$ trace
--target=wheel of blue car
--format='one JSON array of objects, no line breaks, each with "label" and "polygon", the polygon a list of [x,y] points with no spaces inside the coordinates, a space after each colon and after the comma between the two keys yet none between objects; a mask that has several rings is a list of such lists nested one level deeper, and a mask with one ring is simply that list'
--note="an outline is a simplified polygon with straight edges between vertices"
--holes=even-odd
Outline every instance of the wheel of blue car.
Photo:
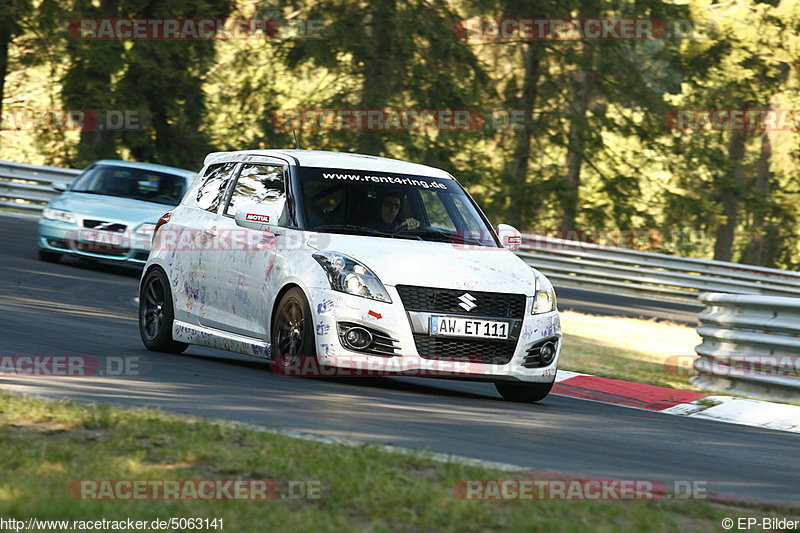
[{"label": "wheel of blue car", "polygon": [[495,387],[504,400],[513,402],[524,403],[531,403],[539,401],[545,398],[550,392],[553,386],[554,382],[544,383],[522,382],[495,382]]},{"label": "wheel of blue car", "polygon": [[314,340],[313,321],[308,302],[302,290],[298,287],[294,287],[285,293],[277,308],[272,322],[271,335],[271,351],[273,359],[292,359],[302,357],[316,357],[316,348]]},{"label": "wheel of blue car", "polygon": [[55,263],[58,262],[62,254],[41,249],[38,249],[38,258],[43,261]]},{"label": "wheel of blue car", "polygon": [[174,315],[172,297],[167,277],[160,268],[153,268],[147,274],[141,285],[139,299],[139,325],[140,335],[144,344],[149,350],[172,353],[180,353],[187,349],[188,344],[174,341],[172,337],[172,330]]}]

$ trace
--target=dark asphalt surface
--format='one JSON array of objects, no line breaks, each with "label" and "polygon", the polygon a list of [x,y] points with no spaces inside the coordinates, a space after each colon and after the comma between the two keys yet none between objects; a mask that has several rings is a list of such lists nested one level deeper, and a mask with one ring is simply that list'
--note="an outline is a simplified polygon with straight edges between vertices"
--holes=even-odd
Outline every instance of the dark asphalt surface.
[{"label": "dark asphalt surface", "polygon": [[697,314],[703,309],[703,305],[698,305],[667,300],[655,300],[580,289],[556,286],[559,310],[568,310],[595,315],[621,316],[674,322],[693,326],[697,326]]},{"label": "dark asphalt surface", "polygon": [[[333,380],[288,378],[272,374],[264,361],[193,346],[183,355],[155,354],[144,349],[139,338],[136,320],[137,271],[70,260],[57,264],[40,263],[35,256],[35,221],[0,216],[0,269],[3,281],[0,291],[0,356],[27,355],[92,355],[104,369],[115,357],[136,358],[143,369],[140,376],[125,376],[0,378],[3,388],[48,396],[107,402],[125,406],[150,406],[181,413],[248,422],[264,426],[385,443],[521,465],[530,468],[590,476],[632,479],[705,481],[709,491],[739,498],[772,501],[795,506],[800,503],[799,435],[711,421],[679,417],[553,395],[537,405],[519,405],[502,402],[491,384],[405,378]],[[614,305],[611,299],[593,305]]]}]

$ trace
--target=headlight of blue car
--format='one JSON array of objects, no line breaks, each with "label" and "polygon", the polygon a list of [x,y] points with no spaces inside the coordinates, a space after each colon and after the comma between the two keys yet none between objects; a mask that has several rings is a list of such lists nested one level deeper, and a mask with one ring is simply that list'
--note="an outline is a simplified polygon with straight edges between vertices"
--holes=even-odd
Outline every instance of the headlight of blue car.
[{"label": "headlight of blue car", "polygon": [[74,224],[76,220],[75,216],[71,212],[64,210],[49,208],[45,208],[43,211],[43,218],[56,221]]}]

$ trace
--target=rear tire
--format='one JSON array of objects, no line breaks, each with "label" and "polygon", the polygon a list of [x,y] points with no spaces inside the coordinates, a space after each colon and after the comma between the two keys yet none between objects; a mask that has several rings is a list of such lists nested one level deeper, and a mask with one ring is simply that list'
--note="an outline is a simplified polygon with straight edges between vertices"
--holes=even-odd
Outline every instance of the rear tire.
[{"label": "rear tire", "polygon": [[314,339],[314,325],[308,302],[302,290],[296,286],[285,293],[277,307],[272,321],[271,334],[271,355],[273,360],[277,360],[278,357],[289,358],[308,356],[316,358],[316,347]]},{"label": "rear tire", "polygon": [[180,353],[186,350],[189,345],[185,343],[174,341],[172,337],[172,330],[174,319],[173,301],[168,280],[164,272],[159,268],[154,268],[148,272],[141,285],[139,299],[139,329],[141,338],[145,346],[152,351],[172,353]]},{"label": "rear tire", "polygon": [[495,387],[504,400],[512,402],[523,403],[531,403],[543,400],[550,392],[553,386],[554,382],[544,383],[520,382],[495,382]]},{"label": "rear tire", "polygon": [[58,263],[60,259],[62,254],[45,250],[40,248],[38,251],[38,259],[42,261],[53,263]]}]

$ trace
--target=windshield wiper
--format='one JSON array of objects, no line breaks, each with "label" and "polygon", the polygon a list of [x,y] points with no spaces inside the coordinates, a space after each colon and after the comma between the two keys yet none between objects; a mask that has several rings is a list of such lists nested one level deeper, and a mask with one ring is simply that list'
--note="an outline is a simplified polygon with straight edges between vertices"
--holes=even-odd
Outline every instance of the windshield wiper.
[{"label": "windshield wiper", "polygon": [[342,224],[331,224],[327,225],[323,225],[310,228],[310,231],[329,232],[344,232],[356,234],[361,234],[372,235],[395,238],[401,238],[422,240],[420,236],[410,234],[406,235],[380,230],[365,226]]}]

